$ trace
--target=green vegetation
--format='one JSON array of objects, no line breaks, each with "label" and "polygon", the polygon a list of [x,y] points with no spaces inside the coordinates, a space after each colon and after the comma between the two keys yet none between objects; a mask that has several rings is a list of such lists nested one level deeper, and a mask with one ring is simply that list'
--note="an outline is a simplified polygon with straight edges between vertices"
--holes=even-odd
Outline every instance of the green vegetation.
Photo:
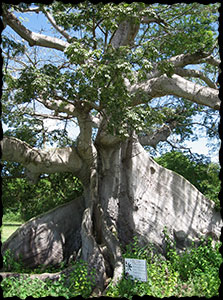
[{"label": "green vegetation", "polygon": [[[79,180],[70,173],[54,173],[56,174],[51,174],[40,179],[36,185],[31,184],[24,178],[8,178],[3,181],[3,192],[2,196],[3,210],[6,219],[14,223],[14,221],[19,221],[23,222],[28,220],[57,206],[70,201],[74,199],[82,194],[82,186]],[[15,173],[16,166],[6,164],[4,172],[8,172],[11,174]]]},{"label": "green vegetation", "polygon": [[[198,140],[197,128],[208,139],[207,143],[213,148],[218,147],[219,101],[215,98],[218,87],[219,60],[218,33],[219,3],[203,5],[196,2],[190,3],[163,4],[127,3],[100,3],[92,5],[89,1],[65,4],[55,0],[52,4],[33,3],[3,4],[3,20],[6,27],[2,36],[2,45],[4,82],[2,98],[2,123],[8,127],[3,136],[11,138],[5,144],[10,150],[10,155],[3,158],[3,193],[2,197],[4,213],[2,232],[2,242],[11,234],[7,225],[25,221],[75,198],[82,194],[83,188],[77,176],[83,179],[92,173],[92,161],[102,162],[100,140],[110,138],[109,133],[124,140],[132,135],[132,129],[141,137],[149,138],[143,145],[152,153],[151,147],[155,147],[160,154],[179,145],[179,149],[184,149],[184,142]],[[151,246],[141,248],[136,240],[125,248],[123,257],[143,258],[147,259],[148,282],[144,283],[124,277],[116,287],[109,285],[106,296],[132,298],[133,295],[152,295],[156,297],[175,296],[179,297],[196,295],[210,297],[218,294],[219,281],[218,270],[222,259],[219,253],[219,244],[213,246],[210,241],[201,241],[201,245],[179,254],[165,232],[167,247],[167,259],[153,252]],[[68,283],[63,276],[58,282],[11,278],[5,279],[1,282],[5,297],[27,297],[62,296],[70,298],[80,294],[84,297],[90,296],[94,275],[88,273],[86,263],[78,261]],[[205,196],[216,202],[216,209],[220,207],[218,196],[220,185],[218,177],[219,166],[203,160],[193,160],[180,152],[172,151],[157,159],[158,163],[182,175],[198,188]],[[39,175],[40,163],[24,149],[24,158],[14,155],[18,148],[8,144],[12,138],[18,138],[18,147],[25,142],[30,146],[31,155],[35,147],[43,159],[41,163],[49,168],[55,159],[44,158],[48,145],[63,149],[56,157],[61,161],[61,167],[51,170],[59,170],[62,174],[45,174],[46,169]],[[30,272],[35,273],[42,272],[42,268],[33,270],[27,270],[6,253],[4,260],[4,267],[19,273]],[[76,165],[64,162],[62,152],[68,154],[66,147],[73,147],[81,160],[80,171]],[[26,30],[27,22],[35,22],[34,11],[38,12],[39,18],[43,18],[37,25],[36,31],[42,32],[42,37]],[[74,124],[78,125],[81,133],[77,139],[69,137]],[[21,36],[20,40],[12,32],[14,27],[11,13]],[[119,42],[115,42],[115,37],[124,24],[125,29]],[[104,170],[104,164],[99,162],[96,169],[100,177]],[[117,190],[126,181],[118,178],[117,183],[112,192]],[[89,186],[85,183],[87,192],[91,192],[95,177],[91,178]],[[38,175],[34,183],[39,179],[35,186],[25,180]],[[48,26],[46,22],[50,15],[54,23]],[[57,121],[52,127],[47,125],[49,120]],[[100,194],[102,187],[98,186],[98,199],[103,199]],[[160,136],[155,145],[149,140]],[[61,265],[59,269],[46,270],[50,272],[56,272],[65,266]],[[178,140],[177,144],[171,143],[169,137]],[[111,138],[108,154],[114,145]],[[86,140],[89,151],[85,151]],[[91,128],[89,120],[93,120]],[[67,47],[63,46],[66,39]],[[4,161],[8,159],[16,161]]]},{"label": "green vegetation", "polygon": [[[89,272],[87,266],[85,262],[81,260],[75,262],[73,266],[74,268],[70,274],[69,280],[63,273],[57,282],[50,279],[43,281],[37,278],[33,279],[22,276],[19,278],[12,277],[8,278],[2,280],[1,285],[3,292],[3,298],[18,296],[17,297],[24,299],[29,296],[36,298],[51,296],[53,297],[57,297],[61,296],[66,298],[70,298],[75,297],[80,295],[85,298],[87,298],[90,296],[94,282],[94,271]],[[14,261],[9,251],[6,253],[3,259],[4,269],[6,270],[12,267],[14,272],[23,273],[30,273],[35,274],[42,273],[42,266],[36,269],[32,270],[23,267],[21,264]],[[48,268],[44,271],[49,272],[57,272],[63,269],[64,265],[62,263],[59,269],[52,268]]]},{"label": "green vegetation", "polygon": [[156,162],[164,167],[174,171],[181,175],[189,181],[202,193],[208,198],[215,202],[215,208],[219,210],[220,208],[220,201],[218,197],[220,190],[220,179],[219,181],[220,164],[212,163],[202,156],[192,157],[183,153],[179,151],[172,151],[162,155],[161,157],[155,158]]},{"label": "green vegetation", "polygon": [[[166,230],[164,230],[164,238],[167,251],[166,258],[155,252],[152,245],[141,247],[136,237],[133,242],[125,247],[123,257],[142,259],[146,259],[147,263],[148,282],[141,282],[124,276],[117,286],[109,285],[106,292],[106,296],[131,299],[135,295],[151,295],[155,297],[165,297],[174,296],[178,297],[195,296],[205,297],[209,298],[214,296],[218,296],[218,291],[220,284],[219,271],[220,265],[223,261],[219,251],[220,243],[213,244],[211,238],[207,239],[201,239],[199,247],[193,247],[181,253],[177,252],[174,242],[169,237]],[[16,296],[22,299],[26,298],[27,296],[40,297],[50,296],[70,298],[80,295],[85,298],[90,297],[94,280],[94,272],[88,272],[87,264],[81,260],[74,263],[74,269],[68,281],[63,275],[58,281],[52,282],[51,280],[43,281],[36,279],[34,280],[22,278],[8,278],[3,280],[1,284],[3,291],[3,297],[9,297]],[[13,267],[13,271],[23,273],[42,273],[42,266],[34,270],[25,269],[20,263],[15,262],[9,252],[6,252],[3,261],[5,270]],[[64,264],[61,264],[60,268],[47,268],[45,272],[56,272],[64,269]]]},{"label": "green vegetation", "polygon": [[19,223],[9,224],[7,223],[2,225],[1,230],[1,241],[2,243],[8,239],[17,229],[21,224],[21,223],[17,222]]},{"label": "green vegetation", "polygon": [[[2,219],[1,234],[1,241],[2,243],[6,241],[17,229],[23,222],[22,218],[21,217],[20,212],[16,211],[12,209],[12,210],[7,212],[7,214],[4,214]],[[3,192],[4,194],[4,191]]]},{"label": "green vegetation", "polygon": [[220,286],[219,269],[222,262],[222,258],[219,252],[220,242],[213,246],[211,239],[205,240],[201,240],[200,246],[187,250],[179,255],[174,244],[169,238],[166,232],[164,230],[164,236],[167,247],[167,260],[158,254],[155,255],[151,245],[143,248],[139,246],[137,239],[130,245],[126,249],[125,257],[143,259],[147,259],[147,264],[148,282],[142,282],[123,277],[117,286],[110,285],[108,289],[107,296],[114,297],[125,297],[131,300],[134,295],[142,296],[149,295],[156,297],[168,297],[172,296],[179,297],[196,296],[209,298],[218,295],[218,290]]}]

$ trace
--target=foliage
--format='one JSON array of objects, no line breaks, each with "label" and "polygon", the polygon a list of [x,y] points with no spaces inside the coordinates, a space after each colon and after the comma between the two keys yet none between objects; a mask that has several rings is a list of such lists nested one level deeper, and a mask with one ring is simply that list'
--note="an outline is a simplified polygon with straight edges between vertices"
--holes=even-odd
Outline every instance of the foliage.
[{"label": "foliage", "polygon": [[202,193],[208,198],[214,201],[216,209],[220,209],[220,201],[218,197],[220,190],[220,182],[219,177],[220,167],[217,163],[212,163],[201,156],[197,156],[192,157],[181,152],[177,151],[171,151],[155,159],[158,163],[164,167],[176,172],[181,175],[189,181]]},{"label": "foliage", "polygon": [[[141,246],[136,236],[133,242],[126,246],[123,257],[142,259],[146,259],[147,263],[148,282],[142,282],[123,276],[122,280],[114,287],[111,282],[106,291],[106,296],[113,297],[125,297],[131,300],[134,295],[142,296],[145,295],[151,295],[158,298],[173,296],[180,297],[193,296],[210,297],[217,296],[220,284],[219,271],[220,266],[223,261],[219,251],[220,243],[218,242],[214,244],[210,237],[207,239],[201,238],[199,246],[194,246],[180,253],[176,250],[175,245],[164,228],[164,241],[167,250],[165,258],[158,253],[151,245]],[[86,262],[80,260],[75,262],[73,271],[70,275],[69,282],[62,277],[58,281],[54,283],[50,281],[42,282],[37,280],[9,278],[2,280],[3,295],[6,297],[17,296],[21,298],[32,295],[35,298],[37,286],[38,288],[39,297],[50,296],[62,296],[69,298],[80,295],[86,298],[90,296],[94,282],[94,270],[89,272]],[[25,268],[19,263],[15,262],[9,251],[6,252],[3,258],[4,268],[6,272],[8,267],[15,272],[22,273],[43,273],[43,266],[39,266],[37,269],[33,270]],[[59,268],[50,268],[44,269],[45,272],[57,272],[63,269],[65,265],[61,264]]]},{"label": "foliage", "polygon": [[[125,137],[132,128],[138,132],[152,131],[159,128],[160,124],[169,124],[170,116],[168,112],[171,108],[171,117],[181,120],[174,131],[185,139],[190,139],[193,134],[191,117],[202,112],[206,115],[207,111],[203,106],[191,104],[188,109],[182,109],[182,103],[184,99],[171,98],[171,107],[169,102],[163,99],[161,106],[158,98],[151,102],[147,95],[139,91],[137,95],[145,105],[134,107],[132,105],[135,96],[128,92],[124,84],[124,79],[128,79],[130,83],[141,82],[146,79],[153,67],[157,65],[160,72],[170,77],[173,73],[173,65],[165,60],[175,55],[196,53],[200,51],[209,51],[214,48],[217,36],[216,26],[218,19],[218,3],[207,5],[196,3],[178,3],[173,5],[163,4],[148,4],[140,2],[126,3],[98,3],[93,5],[88,0],[80,3],[63,3],[55,0],[51,5],[35,4],[42,10],[42,14],[47,11],[51,13],[57,25],[68,32],[70,36],[70,44],[58,59],[54,52],[47,48],[49,59],[43,59],[42,53],[35,50],[30,53],[27,43],[15,42],[8,35],[3,34],[3,46],[6,64],[4,77],[3,110],[3,122],[13,129],[8,130],[11,136],[15,129],[24,141],[28,134],[41,146],[46,137],[49,141],[57,141],[58,136],[67,136],[66,125],[63,131],[53,132],[46,132],[41,118],[32,116],[37,112],[36,101],[43,99],[52,100],[56,98],[62,99],[61,108],[68,102],[72,103],[84,101],[91,104],[93,108],[101,112],[108,123],[108,129],[110,133]],[[111,39],[120,23],[126,19],[135,25],[139,25],[139,20],[143,17],[154,18],[158,20],[149,24],[141,24],[134,45],[125,45],[116,49],[111,46]],[[208,77],[215,78],[217,73],[217,68],[203,63],[200,67]],[[5,5],[21,17],[23,9],[29,9],[29,5],[25,4],[19,5]],[[11,68],[7,68],[12,58],[25,62],[16,69],[18,62],[14,61]],[[212,127],[208,124],[207,134]],[[156,121],[151,123],[152,115]],[[208,116],[214,113],[209,111]]]},{"label": "foliage", "polygon": [[206,240],[202,238],[200,245],[184,251],[186,252],[178,253],[168,234],[164,230],[164,241],[170,247],[167,247],[167,259],[154,252],[154,249],[149,245],[145,247],[141,247],[136,237],[133,242],[126,247],[126,251],[124,257],[143,259],[147,259],[147,264],[148,282],[142,282],[124,276],[117,286],[109,285],[106,295],[112,297],[125,297],[131,300],[134,295],[142,296],[147,295],[160,298],[173,296],[178,297],[187,297],[196,296],[209,298],[218,295],[218,290],[220,285],[219,270],[222,260],[220,252],[219,253],[220,243],[213,245],[211,239]]},{"label": "foliage", "polygon": [[33,185],[23,178],[9,179],[3,181],[3,190],[2,199],[4,214],[12,215],[13,214],[20,215],[22,220],[26,221],[33,217],[45,212],[57,206],[70,201],[82,194],[82,186],[79,180],[69,173],[65,173],[61,174],[55,173],[48,176],[42,179],[35,185]]},{"label": "foliage", "polygon": [[[39,279],[31,279],[30,277],[26,278],[21,274],[19,278],[13,277],[6,278],[2,280],[1,285],[3,292],[3,297],[12,297],[16,296],[22,299],[24,299],[29,296],[36,297],[45,297],[49,296],[56,297],[61,296],[67,298],[67,299],[81,295],[82,297],[87,298],[89,297],[92,290],[92,286],[94,285],[94,270],[90,271],[88,269],[86,262],[80,260],[75,262],[73,266],[73,270],[70,274],[68,280],[64,274],[58,279],[60,280],[53,281],[50,279],[43,281]],[[10,271],[12,267],[14,272],[22,273],[26,273],[31,272],[31,274],[36,274],[41,273],[43,269],[42,269],[41,265],[38,269],[30,270],[23,267],[20,263],[16,263],[13,259],[9,251],[4,254],[3,261],[4,267],[6,270],[10,263]],[[60,269],[49,268],[44,270],[46,272],[57,272],[63,269],[64,265],[60,265]]]}]

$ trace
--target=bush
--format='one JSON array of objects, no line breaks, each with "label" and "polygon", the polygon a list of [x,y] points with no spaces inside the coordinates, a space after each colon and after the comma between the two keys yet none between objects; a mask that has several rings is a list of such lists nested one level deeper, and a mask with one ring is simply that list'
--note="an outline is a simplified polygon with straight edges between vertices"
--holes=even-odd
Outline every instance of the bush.
[{"label": "bush", "polygon": [[164,238],[166,245],[166,259],[157,254],[155,254],[151,245],[144,247],[140,247],[136,237],[131,244],[126,246],[126,251],[123,256],[131,258],[146,259],[147,263],[147,268],[148,282],[142,282],[123,276],[122,280],[115,286],[110,284],[107,291],[107,296],[114,297],[125,297],[131,300],[134,295],[142,296],[145,295],[150,295],[154,297],[167,297],[171,296],[180,297],[186,297],[195,296],[208,297],[218,296],[218,290],[220,285],[219,270],[221,264],[223,260],[219,251],[220,243],[213,244],[211,238],[206,240],[202,238],[200,245],[197,247],[193,246],[193,247],[180,254],[177,251],[174,243],[170,238],[164,229]]},{"label": "bush", "polygon": [[3,210],[4,215],[8,215],[11,219],[15,220],[14,213],[19,217],[19,221],[26,221],[55,207],[70,201],[81,195],[83,191],[82,185],[80,181],[70,173],[56,173],[54,174],[50,174],[45,178],[41,178],[36,185],[29,183],[26,179],[22,178],[10,179],[3,181],[3,192],[2,196]]},{"label": "bush", "polygon": [[[159,298],[172,296],[179,297],[186,297],[197,296],[211,298],[209,297],[218,296],[218,290],[220,285],[219,270],[221,264],[223,260],[219,251],[220,246],[220,242],[213,244],[212,238],[206,239],[201,239],[199,247],[194,246],[181,253],[177,252],[175,245],[168,235],[166,230],[164,230],[164,240],[166,244],[166,258],[154,252],[152,245],[141,247],[135,237],[132,243],[126,246],[123,257],[142,259],[146,259],[147,263],[147,270],[148,282],[141,282],[123,274],[121,281],[115,286],[110,283],[106,292],[106,296],[131,299],[135,295],[141,296],[148,295]],[[50,280],[42,282],[43,281],[20,278],[7,278],[2,281],[3,297],[9,297],[16,296],[23,299],[27,296],[40,297],[53,296],[57,297],[62,296],[66,298],[70,298],[80,295],[87,299],[91,294],[92,288],[95,282],[94,277],[94,271],[89,272],[88,267],[86,262],[80,260],[74,263],[74,269],[68,280],[62,277],[58,281],[54,282]],[[14,271],[20,273],[28,272],[35,273],[42,273],[42,266],[34,270],[27,270],[21,264],[15,263],[9,251],[5,253],[3,260],[5,270],[9,267]],[[57,272],[58,270],[47,268],[46,272]],[[62,264],[60,269],[64,269],[64,264]]]}]

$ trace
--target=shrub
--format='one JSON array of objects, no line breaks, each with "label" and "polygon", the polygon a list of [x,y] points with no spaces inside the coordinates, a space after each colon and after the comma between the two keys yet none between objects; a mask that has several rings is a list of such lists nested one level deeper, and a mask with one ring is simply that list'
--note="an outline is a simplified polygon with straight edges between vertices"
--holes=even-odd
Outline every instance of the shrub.
[{"label": "shrub", "polygon": [[135,295],[141,296],[146,295],[150,295],[154,297],[167,297],[171,296],[182,297],[189,297],[194,296],[209,297],[218,296],[218,291],[220,284],[219,271],[220,265],[223,261],[220,253],[219,252],[220,243],[213,244],[211,238],[207,239],[201,239],[199,247],[194,246],[180,254],[177,251],[175,244],[170,238],[165,229],[164,232],[164,239],[166,246],[166,259],[162,257],[158,254],[154,254],[153,250],[151,245],[144,247],[140,247],[136,237],[132,243],[126,246],[126,250],[123,256],[125,257],[141,259],[146,259],[147,263],[147,268],[148,282],[142,282],[123,276],[122,280],[114,287],[111,283],[107,290],[107,296],[114,297],[125,297],[130,299]]},{"label": "shrub", "polygon": [[[106,296],[115,297],[124,297],[131,300],[134,295],[142,296],[147,295],[160,298],[173,296],[180,297],[186,297],[197,296],[211,298],[209,297],[218,296],[218,291],[220,284],[219,271],[220,265],[223,260],[219,251],[220,243],[213,244],[212,239],[201,239],[199,247],[194,246],[182,253],[178,253],[174,243],[170,238],[165,229],[164,232],[164,240],[166,244],[166,259],[155,252],[151,244],[141,248],[136,237],[132,243],[126,246],[123,257],[142,259],[146,259],[148,280],[147,282],[140,282],[124,275],[119,283],[114,287],[111,282],[106,291]],[[80,295],[85,298],[89,297],[95,283],[94,276],[94,271],[89,271],[88,267],[86,262],[79,260],[74,263],[74,268],[68,280],[63,276],[57,281],[53,282],[50,280],[44,281],[20,278],[7,278],[2,281],[3,297],[9,297],[16,296],[22,299],[26,298],[27,296],[40,297],[52,296],[57,297],[62,296],[66,298],[70,298]],[[23,273],[28,271],[20,264],[14,261],[9,251],[3,256],[4,269],[10,268],[19,273]],[[29,271],[33,273],[42,272],[42,266],[37,269]],[[53,271],[59,271],[54,269],[47,269],[48,272]],[[64,269],[64,264],[62,264],[60,269]]]},{"label": "shrub", "polygon": [[[74,267],[73,271],[69,275],[69,279],[66,278],[64,274],[60,276],[59,280],[53,281],[50,279],[43,281],[39,279],[35,279],[27,278],[21,275],[17,278],[13,277],[6,278],[2,280],[1,285],[3,292],[3,297],[11,297],[16,296],[22,299],[24,299],[29,296],[36,297],[36,298],[49,296],[56,297],[62,296],[66,298],[71,298],[80,295],[85,298],[87,298],[90,296],[94,282],[94,271],[89,271],[86,262],[79,260],[74,263]],[[9,251],[7,251],[3,258],[3,263],[6,270],[10,267],[10,269],[12,268],[14,272],[21,273],[38,273],[42,272],[42,268],[40,266],[38,269],[32,270],[23,267],[22,264],[15,262]],[[59,271],[60,270],[50,269],[48,267],[47,271]],[[60,268],[63,268],[62,264]]]}]

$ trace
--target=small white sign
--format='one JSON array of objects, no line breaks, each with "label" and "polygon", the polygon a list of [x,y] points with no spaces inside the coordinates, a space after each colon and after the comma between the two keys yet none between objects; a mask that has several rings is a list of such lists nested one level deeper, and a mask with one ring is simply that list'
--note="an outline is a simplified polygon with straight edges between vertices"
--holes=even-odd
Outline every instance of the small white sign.
[{"label": "small white sign", "polygon": [[135,259],[125,258],[125,274],[128,275],[132,276],[135,279],[142,281],[147,281],[147,273],[146,260],[139,259]]}]

